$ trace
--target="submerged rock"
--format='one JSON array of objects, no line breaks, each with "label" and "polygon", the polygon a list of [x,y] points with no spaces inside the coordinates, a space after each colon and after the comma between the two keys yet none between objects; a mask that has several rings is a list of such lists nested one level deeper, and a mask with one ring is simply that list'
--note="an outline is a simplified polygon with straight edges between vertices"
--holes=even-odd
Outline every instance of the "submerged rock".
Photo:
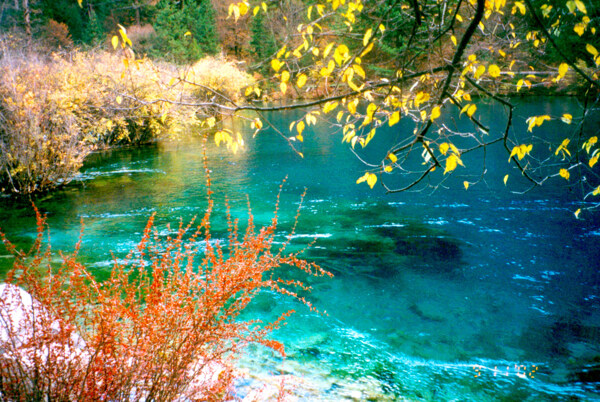
[{"label": "submerged rock", "polygon": [[591,364],[585,365],[573,371],[571,377],[574,380],[578,382],[591,383],[597,383],[600,388],[600,362],[596,362]]}]

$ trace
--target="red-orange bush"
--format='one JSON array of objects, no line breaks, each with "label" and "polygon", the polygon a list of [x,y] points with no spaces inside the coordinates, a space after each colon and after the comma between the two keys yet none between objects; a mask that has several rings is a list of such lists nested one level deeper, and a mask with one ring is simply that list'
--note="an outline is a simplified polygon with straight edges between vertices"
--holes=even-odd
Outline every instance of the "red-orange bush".
[{"label": "red-orange bush", "polygon": [[[279,326],[292,311],[285,313],[272,323],[262,326],[257,322],[240,321],[239,314],[260,291],[267,289],[298,298],[311,308],[310,303],[297,296],[293,289],[307,289],[300,281],[276,279],[272,270],[283,265],[294,266],[313,275],[331,275],[317,266],[300,259],[297,254],[285,253],[285,246],[275,251],[272,247],[277,225],[277,209],[270,225],[256,229],[251,215],[244,236],[238,236],[238,222],[228,214],[229,235],[225,245],[211,237],[209,225],[214,202],[209,198],[208,208],[198,227],[180,225],[175,236],[162,239],[154,228],[154,217],[150,218],[137,248],[130,253],[125,264],[115,262],[110,279],[100,283],[77,259],[80,241],[72,254],[61,254],[62,264],[53,268],[53,254],[46,240],[46,220],[36,209],[38,232],[35,244],[27,254],[19,251],[2,235],[3,242],[16,258],[0,301],[0,395],[7,400],[76,400],[145,401],[192,400],[221,400],[228,396],[234,376],[231,361],[247,342],[259,342],[283,354],[283,345],[266,337],[270,331]],[[34,299],[27,301],[17,286],[27,290]],[[17,321],[14,313],[23,315]]]}]

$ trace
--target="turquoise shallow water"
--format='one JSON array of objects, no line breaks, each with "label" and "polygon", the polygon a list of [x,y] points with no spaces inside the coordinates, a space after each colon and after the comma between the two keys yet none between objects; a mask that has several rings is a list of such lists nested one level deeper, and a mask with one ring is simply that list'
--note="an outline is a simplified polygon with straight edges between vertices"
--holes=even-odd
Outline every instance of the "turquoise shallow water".
[{"label": "turquoise shallow water", "polygon": [[[524,185],[506,162],[507,156],[498,149],[487,154],[488,180],[464,190],[461,177],[444,181],[445,190],[383,195],[383,189],[354,184],[364,169],[358,160],[340,144],[341,136],[323,126],[306,133],[301,149],[305,159],[298,158],[280,138],[267,132],[249,140],[244,152],[233,155],[209,145],[209,164],[219,207],[215,217],[215,236],[225,237],[222,199],[228,195],[235,217],[247,218],[247,195],[257,222],[269,223],[280,184],[288,177],[281,196],[281,242],[290,229],[304,188],[308,190],[292,245],[300,248],[316,238],[316,244],[304,254],[335,274],[334,279],[306,278],[314,288],[309,298],[327,316],[312,313],[297,303],[267,293],[258,297],[247,315],[266,319],[293,307],[297,312],[275,336],[287,345],[288,357],[284,362],[263,349],[253,348],[239,364],[249,370],[249,377],[239,383],[240,396],[272,374],[293,374],[294,394],[304,400],[473,400],[600,400],[600,270],[600,217],[589,215],[577,222],[572,212],[581,206],[578,195],[552,185],[519,196],[509,191]],[[192,139],[136,149],[124,149],[91,156],[78,179],[63,189],[35,200],[37,206],[48,215],[54,249],[70,249],[77,239],[82,217],[86,227],[81,256],[100,276],[107,275],[114,257],[122,257],[137,243],[148,217],[155,211],[159,227],[166,236],[166,223],[202,214],[206,206],[201,141]],[[0,201],[0,227],[19,244],[27,245],[34,237],[34,216],[29,203],[3,197]],[[533,107],[561,115],[566,105],[560,100],[541,105],[521,104],[523,116]],[[362,156],[372,158],[393,132],[375,138],[372,150]],[[508,172],[515,187],[505,187],[501,179]],[[467,167],[475,165],[481,155],[464,158]],[[0,254],[0,267],[5,270],[11,260]],[[281,124],[286,128],[293,115],[285,115]],[[552,136],[557,128],[549,124],[546,135]]]}]

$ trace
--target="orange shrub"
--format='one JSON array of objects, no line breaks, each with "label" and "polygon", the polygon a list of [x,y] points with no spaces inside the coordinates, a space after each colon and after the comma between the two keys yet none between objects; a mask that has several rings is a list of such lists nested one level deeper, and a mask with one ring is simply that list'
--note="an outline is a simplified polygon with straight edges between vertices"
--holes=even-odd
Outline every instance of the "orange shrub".
[{"label": "orange shrub", "polygon": [[[270,331],[279,326],[292,311],[283,314],[275,322],[259,327],[257,322],[241,322],[238,317],[255,295],[266,289],[297,298],[312,309],[310,303],[299,297],[294,289],[308,289],[300,281],[276,279],[272,271],[281,265],[294,266],[313,275],[331,275],[317,266],[300,259],[297,254],[285,254],[285,245],[275,251],[272,247],[277,225],[277,209],[270,225],[256,229],[251,215],[244,236],[238,236],[237,223],[227,212],[229,235],[225,245],[210,236],[210,222],[213,205],[209,192],[209,203],[206,213],[197,227],[179,225],[176,236],[161,238],[154,229],[153,216],[149,220],[141,240],[124,264],[115,262],[110,278],[101,284],[77,259],[80,242],[72,255],[62,254],[62,265],[53,268],[51,246],[43,247],[46,228],[45,218],[36,210],[38,226],[37,240],[29,253],[20,252],[2,235],[3,242],[16,259],[0,302],[0,395],[9,400],[99,400],[122,401],[151,400],[221,400],[228,397],[234,376],[232,361],[246,343],[257,342],[284,354],[283,344],[266,338]],[[34,298],[27,303],[17,286],[26,289]],[[12,324],[15,314],[21,314],[19,324]]]}]

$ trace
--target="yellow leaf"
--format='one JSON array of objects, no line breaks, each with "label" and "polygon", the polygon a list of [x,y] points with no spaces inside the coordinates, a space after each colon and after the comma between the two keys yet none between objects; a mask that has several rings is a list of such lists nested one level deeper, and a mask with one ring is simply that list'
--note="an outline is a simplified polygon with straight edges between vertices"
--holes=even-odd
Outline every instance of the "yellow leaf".
[{"label": "yellow leaf", "polygon": [[303,136],[300,134],[299,134],[295,137],[301,142],[303,142]]},{"label": "yellow leaf", "polygon": [[385,172],[389,173],[390,171],[391,173],[393,169],[392,166],[385,166],[384,171]]},{"label": "yellow leaf", "polygon": [[335,64],[333,60],[330,60],[328,64],[328,65],[327,69],[329,74],[331,74],[335,68]]},{"label": "yellow leaf", "polygon": [[525,15],[526,13],[526,8],[524,4],[522,2],[518,1],[516,2],[515,3],[512,12],[512,14],[515,14],[517,8],[522,15]]},{"label": "yellow leaf", "polygon": [[235,22],[239,19],[240,15],[240,10],[239,6],[235,5],[236,4],[231,4],[230,7],[230,14],[233,13]]},{"label": "yellow leaf", "polygon": [[206,120],[206,122],[210,128],[214,127],[216,122],[216,119],[213,115]]},{"label": "yellow leaf", "polygon": [[448,173],[456,169],[456,168],[458,164],[462,165],[462,161],[460,159],[457,155],[451,154],[446,160],[446,164],[444,174]]},{"label": "yellow leaf", "polygon": [[373,103],[370,103],[367,107],[367,116],[373,117],[373,116],[377,109],[377,105]]},{"label": "yellow leaf", "polygon": [[599,157],[597,155],[593,157],[592,157],[589,162],[590,169],[591,168],[595,167],[594,166],[598,161]]},{"label": "yellow leaf", "polygon": [[467,110],[467,115],[471,118],[477,109],[476,105],[474,104],[471,104]]},{"label": "yellow leaf", "polygon": [[336,109],[338,105],[338,102],[328,102],[324,105],[323,112],[326,114]]},{"label": "yellow leaf", "polygon": [[476,70],[474,75],[475,79],[479,79],[485,72],[486,69],[484,65],[479,65]]},{"label": "yellow leaf", "polygon": [[456,45],[457,47],[457,40],[455,36],[453,34],[451,37],[451,40],[455,47]]},{"label": "yellow leaf", "polygon": [[395,111],[390,117],[388,123],[390,127],[394,125],[399,122],[400,118],[400,113],[399,111]]},{"label": "yellow leaf", "polygon": [[558,77],[560,78],[564,77],[566,73],[567,73],[569,68],[568,64],[564,63],[561,63],[558,70]]},{"label": "yellow leaf", "polygon": [[82,0],[77,0],[78,2],[79,7],[82,8]]},{"label": "yellow leaf", "polygon": [[564,169],[560,169],[559,174],[559,175],[567,180],[569,180],[570,176],[570,174],[568,170],[563,168]]},{"label": "yellow leaf", "polygon": [[253,10],[253,16],[256,16],[259,11],[260,11],[260,7],[259,6],[255,6]]},{"label": "yellow leaf", "polygon": [[586,44],[586,50],[595,57],[598,56],[598,52],[596,48],[590,44]]},{"label": "yellow leaf", "polygon": [[509,178],[509,177],[508,173],[507,175],[505,175],[503,180],[505,185],[506,186],[508,178]]},{"label": "yellow leaf", "polygon": [[117,104],[121,105],[119,104],[121,104],[123,99],[122,98],[121,96],[117,96],[116,99]]},{"label": "yellow leaf", "polygon": [[574,30],[579,36],[582,36],[585,31],[586,27],[586,25],[581,23],[579,23],[575,25]]},{"label": "yellow leaf", "polygon": [[545,121],[551,120],[551,117],[548,115],[543,115],[539,116],[533,116],[529,117],[526,121],[528,124],[528,131],[531,132],[533,128],[537,126],[541,126]]},{"label": "yellow leaf", "polygon": [[299,135],[301,135],[305,127],[305,125],[304,121],[301,121],[297,124],[296,128]]},{"label": "yellow leaf", "polygon": [[596,136],[594,136],[590,138],[583,144],[582,149],[585,148],[587,153],[589,154],[592,147],[597,143],[598,139],[598,137]]},{"label": "yellow leaf", "polygon": [[287,84],[285,82],[281,82],[280,84],[280,88],[282,93],[285,94],[287,90]]},{"label": "yellow leaf", "polygon": [[238,8],[239,6],[240,15],[245,15],[248,11],[249,8],[247,3],[243,2],[240,2]]},{"label": "yellow leaf", "polygon": [[277,73],[282,66],[284,64],[277,59],[273,59],[271,62],[271,66]]},{"label": "yellow leaf", "polygon": [[334,42],[330,42],[325,48],[323,54],[323,58],[326,58],[335,44]]},{"label": "yellow leaf", "polygon": [[349,112],[353,115],[356,113],[357,100],[355,100],[350,102],[349,102],[347,106]]},{"label": "yellow leaf", "polygon": [[465,188],[465,190],[468,190],[469,186],[469,182],[468,181],[464,181],[463,184]]},{"label": "yellow leaf", "polygon": [[377,177],[376,175],[371,173],[369,175],[367,179],[367,183],[370,187],[372,189],[376,183],[378,178]]},{"label": "yellow leaf", "polygon": [[258,118],[255,118],[253,123],[254,123],[255,128],[260,130],[261,128],[262,130],[263,125],[262,121]]},{"label": "yellow leaf", "polygon": [[587,14],[587,11],[585,6],[583,2],[579,0],[574,0],[575,6],[578,7],[576,8],[582,12],[582,13]]},{"label": "yellow leaf", "polygon": [[599,186],[592,192],[592,196],[593,195],[595,196],[600,195],[600,186]]},{"label": "yellow leaf", "polygon": [[442,155],[446,155],[450,147],[449,144],[444,142],[445,143],[440,144],[439,149],[439,150]]},{"label": "yellow leaf", "polygon": [[581,212],[581,209],[580,208],[578,209],[574,212],[575,217],[578,219]]},{"label": "yellow leaf", "polygon": [[391,153],[389,154],[388,154],[387,158],[391,160],[393,164],[397,162],[397,156],[395,154]]},{"label": "yellow leaf", "polygon": [[287,47],[287,45],[285,46],[279,50],[277,54],[276,53],[276,58],[278,59],[283,57],[286,51]]},{"label": "yellow leaf", "polygon": [[465,93],[463,96],[463,100],[464,98],[465,100],[470,102],[472,99],[470,94],[469,93]]},{"label": "yellow leaf", "polygon": [[523,85],[524,84],[524,80],[522,79],[520,79],[517,84],[517,92],[519,92],[519,91]]},{"label": "yellow leaf", "polygon": [[287,83],[289,81],[290,75],[288,71],[286,70],[284,70],[281,75],[281,81],[285,83]]},{"label": "yellow leaf", "polygon": [[559,146],[555,152],[555,155],[557,155],[562,152],[563,156],[563,160],[566,156],[566,155],[571,156],[570,152],[567,148],[568,144],[570,143],[570,139],[566,138],[568,139],[563,140],[563,141],[560,146]]},{"label": "yellow leaf", "polygon": [[357,179],[356,183],[359,184],[366,181],[369,175],[369,173],[365,173],[365,174],[358,179]]},{"label": "yellow leaf", "polygon": [[117,36],[115,35],[114,35],[111,40],[111,42],[114,50],[115,48],[115,51],[118,45],[119,41],[119,40]]},{"label": "yellow leaf", "polygon": [[510,159],[516,155],[520,161],[522,159],[528,154],[529,154],[532,149],[532,144],[527,145],[525,144],[521,144],[521,145],[513,147],[513,148],[509,157],[509,161],[510,163]]},{"label": "yellow leaf", "polygon": [[301,88],[306,84],[307,80],[307,76],[304,74],[302,74],[298,76],[297,83],[298,88]]},{"label": "yellow leaf", "polygon": [[437,106],[432,109],[430,118],[432,122],[433,121],[436,120],[441,114],[439,105]]},{"label": "yellow leaf", "polygon": [[427,102],[430,98],[430,94],[425,92],[418,92],[414,100],[415,107],[418,107],[423,103]]},{"label": "yellow leaf", "polygon": [[352,67],[353,69],[356,73],[358,75],[362,78],[365,79],[366,75],[364,69],[360,66],[358,64],[354,64]]},{"label": "yellow leaf", "polygon": [[339,66],[341,66],[349,56],[348,57],[349,51],[349,50],[347,46],[343,44],[340,44],[336,49],[334,53],[334,59]]},{"label": "yellow leaf", "polygon": [[363,46],[367,46],[372,36],[372,30],[370,27],[365,33],[364,37],[363,38]]},{"label": "yellow leaf", "polygon": [[572,115],[570,114],[563,114],[563,116],[561,118],[562,121],[567,124],[571,124],[572,120]]},{"label": "yellow leaf", "polygon": [[267,11],[267,4],[265,2],[261,2],[261,7],[266,14]]},{"label": "yellow leaf", "polygon": [[372,42],[370,42],[366,49],[362,51],[359,57],[362,58],[372,50],[374,46],[374,43]]},{"label": "yellow leaf", "polygon": [[497,65],[493,64],[488,67],[488,72],[491,77],[496,78],[500,76],[501,71],[499,67]]}]

